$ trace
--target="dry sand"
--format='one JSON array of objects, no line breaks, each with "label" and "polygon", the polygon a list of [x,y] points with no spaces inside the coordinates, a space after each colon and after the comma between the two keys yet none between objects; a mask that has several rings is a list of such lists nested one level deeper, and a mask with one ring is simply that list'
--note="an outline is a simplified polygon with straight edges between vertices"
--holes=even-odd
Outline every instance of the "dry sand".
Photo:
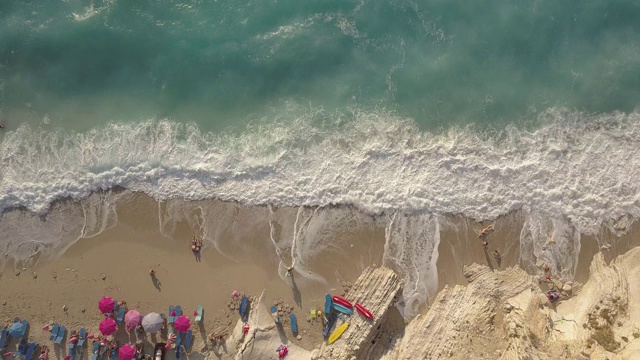
[{"label": "dry sand", "polygon": [[[7,323],[18,317],[28,319],[30,323],[29,339],[55,348],[48,338],[50,333],[41,329],[48,322],[57,322],[66,326],[68,330],[78,330],[83,326],[93,333],[98,333],[98,324],[103,318],[97,307],[98,301],[103,295],[126,301],[128,309],[136,309],[143,315],[150,312],[168,313],[168,306],[180,304],[193,323],[193,313],[199,304],[204,306],[204,318],[201,326],[192,325],[195,337],[191,356],[215,354],[224,358],[235,354],[235,348],[213,346],[205,341],[208,335],[221,331],[231,334],[239,318],[237,310],[229,308],[232,290],[236,290],[251,297],[258,297],[265,290],[265,302],[269,305],[275,302],[284,307],[284,342],[289,341],[311,350],[321,342],[321,322],[308,322],[310,308],[322,308],[324,301],[324,294],[329,291],[343,292],[342,283],[354,282],[360,272],[351,266],[320,268],[327,276],[328,286],[308,281],[294,270],[293,279],[297,280],[295,292],[289,278],[283,276],[273,248],[267,251],[264,243],[254,242],[253,246],[265,246],[261,261],[255,258],[239,261],[223,256],[211,247],[203,249],[199,262],[190,250],[192,231],[185,226],[178,226],[171,239],[164,237],[158,229],[158,204],[147,196],[137,195],[127,206],[118,208],[119,225],[93,238],[81,240],[67,250],[63,256],[53,262],[41,261],[35,266],[21,269],[19,275],[14,274],[11,266],[7,266],[0,279],[0,321]],[[300,341],[291,334],[286,307],[291,307],[298,318]],[[135,336],[120,328],[116,338],[121,342],[135,342]],[[66,354],[66,346],[56,346],[51,358],[62,359]],[[152,353],[154,339],[147,335],[146,353]],[[157,282],[148,274],[154,268]],[[155,341],[167,340],[159,336]]]}]

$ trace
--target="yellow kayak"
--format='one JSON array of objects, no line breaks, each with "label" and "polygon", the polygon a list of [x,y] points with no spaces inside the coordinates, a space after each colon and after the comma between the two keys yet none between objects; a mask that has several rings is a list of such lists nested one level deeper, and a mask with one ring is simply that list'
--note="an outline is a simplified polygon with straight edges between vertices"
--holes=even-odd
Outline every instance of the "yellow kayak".
[{"label": "yellow kayak", "polygon": [[337,340],[345,331],[349,325],[350,324],[345,322],[334,331],[330,336],[327,342],[329,344],[331,344]]}]

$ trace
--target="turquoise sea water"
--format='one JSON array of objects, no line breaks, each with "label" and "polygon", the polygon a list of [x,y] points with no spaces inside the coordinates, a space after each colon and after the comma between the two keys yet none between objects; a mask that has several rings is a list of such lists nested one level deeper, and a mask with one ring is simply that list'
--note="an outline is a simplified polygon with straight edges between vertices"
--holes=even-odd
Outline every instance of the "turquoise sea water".
[{"label": "turquoise sea water", "polygon": [[[551,265],[555,277],[573,278],[583,234],[622,233],[640,216],[640,74],[640,2],[632,0],[554,1],[294,1],[6,0],[0,2],[0,117],[7,127],[0,133],[0,210],[25,209],[29,211],[3,211],[0,220],[0,246],[9,258],[27,260],[37,253],[59,254],[79,239],[93,236],[116,223],[116,196],[106,190],[120,186],[161,199],[215,199],[262,206],[274,234],[273,208],[294,207],[298,215],[283,222],[303,238],[293,257],[303,268],[321,248],[331,247],[332,229],[351,223],[357,211],[378,216],[385,227],[385,262],[404,277],[403,314],[410,319],[437,289],[437,263],[441,229],[449,227],[447,215],[489,220],[519,210],[525,218],[517,249],[522,266],[533,273],[539,260]],[[221,218],[212,204],[193,210],[187,201],[170,217],[190,220],[195,212],[216,219]],[[202,225],[204,238],[215,245],[217,222]],[[80,204],[60,203],[51,208],[56,199],[82,200]]]},{"label": "turquoise sea water", "polygon": [[72,0],[56,2],[13,0],[0,3],[0,106],[3,117],[12,130],[23,123],[38,125],[44,121],[54,126],[83,131],[113,121],[129,122],[168,117],[177,122],[196,122],[202,129],[216,131],[286,111],[291,102],[301,106],[331,110],[356,106],[364,109],[384,108],[413,119],[422,128],[430,129],[459,124],[509,124],[534,119],[541,112],[556,106],[587,112],[633,111],[640,98],[640,4],[631,0],[577,2],[537,1],[491,1],[476,3],[456,1],[174,1]]}]

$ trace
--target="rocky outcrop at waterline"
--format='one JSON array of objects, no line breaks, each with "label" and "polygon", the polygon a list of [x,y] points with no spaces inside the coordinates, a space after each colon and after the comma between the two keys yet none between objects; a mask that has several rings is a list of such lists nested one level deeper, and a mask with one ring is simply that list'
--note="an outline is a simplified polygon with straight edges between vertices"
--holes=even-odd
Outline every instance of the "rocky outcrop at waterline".
[{"label": "rocky outcrop at waterline", "polygon": [[[372,345],[372,341],[383,324],[387,319],[387,314],[394,304],[402,285],[400,278],[390,269],[382,267],[379,268],[367,268],[346,295],[346,298],[354,304],[359,303],[366,307],[373,314],[373,320],[369,320],[357,313],[354,307],[354,314],[343,320],[349,323],[349,326],[338,341],[330,345],[325,344],[319,349],[313,352],[312,359],[366,359]],[[341,326],[340,319],[335,327]]]},{"label": "rocky outcrop at waterline", "polygon": [[[543,360],[564,359],[615,360],[636,359],[640,349],[640,283],[628,280],[640,278],[640,248],[636,248],[607,264],[602,254],[597,254],[591,263],[589,280],[583,285],[572,283],[569,292],[567,284],[553,284],[560,289],[561,300],[552,305],[545,295],[547,283],[517,267],[497,271],[476,263],[465,267],[463,272],[469,284],[444,287],[426,312],[405,325],[394,304],[403,283],[391,269],[383,268],[367,268],[346,295],[350,301],[362,303],[372,311],[375,320],[369,321],[357,314],[343,318],[351,324],[341,338],[331,345],[324,344],[311,352],[293,346],[290,356],[295,359],[336,360],[457,359]],[[261,304],[251,321],[255,324],[255,332],[250,332],[248,337],[236,343],[238,349],[236,358],[251,358],[255,355],[267,356],[278,343],[277,332],[265,306]],[[234,338],[242,339],[241,328],[237,327]]]}]

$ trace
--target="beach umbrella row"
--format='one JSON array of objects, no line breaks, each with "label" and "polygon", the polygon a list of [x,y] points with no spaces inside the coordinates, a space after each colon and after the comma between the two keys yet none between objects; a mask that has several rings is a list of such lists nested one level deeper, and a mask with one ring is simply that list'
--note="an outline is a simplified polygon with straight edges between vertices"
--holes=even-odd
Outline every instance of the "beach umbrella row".
[{"label": "beach umbrella row", "polygon": [[[150,313],[142,319],[142,325],[145,330],[150,333],[155,333],[161,330],[164,320],[158,313]],[[99,325],[99,330],[105,335],[111,335],[117,330],[117,323],[111,318],[105,318]],[[183,316],[181,320],[176,319],[176,329],[182,332],[186,331],[190,328],[190,323],[189,319]],[[125,320],[125,321],[129,327],[134,327],[140,324],[140,315],[136,310],[134,314],[133,312],[129,321]],[[15,331],[19,331],[18,326],[22,326],[22,323],[17,323]],[[184,329],[186,330],[179,330]]]},{"label": "beach umbrella row", "polygon": [[[130,310],[125,315],[124,320],[126,327],[133,328],[141,324],[145,330],[150,333],[156,333],[162,329],[164,322],[164,320],[160,314],[154,312],[150,313],[143,317],[141,315],[137,310]],[[117,328],[117,323],[111,318],[106,318],[99,324],[99,329],[103,335],[107,336],[113,334]],[[115,302],[112,297],[105,296],[99,301],[98,306],[99,310],[104,314],[109,314],[115,310]],[[180,332],[185,332],[189,330],[190,326],[190,320],[185,316],[180,316],[176,318],[175,323],[176,330]]]}]

